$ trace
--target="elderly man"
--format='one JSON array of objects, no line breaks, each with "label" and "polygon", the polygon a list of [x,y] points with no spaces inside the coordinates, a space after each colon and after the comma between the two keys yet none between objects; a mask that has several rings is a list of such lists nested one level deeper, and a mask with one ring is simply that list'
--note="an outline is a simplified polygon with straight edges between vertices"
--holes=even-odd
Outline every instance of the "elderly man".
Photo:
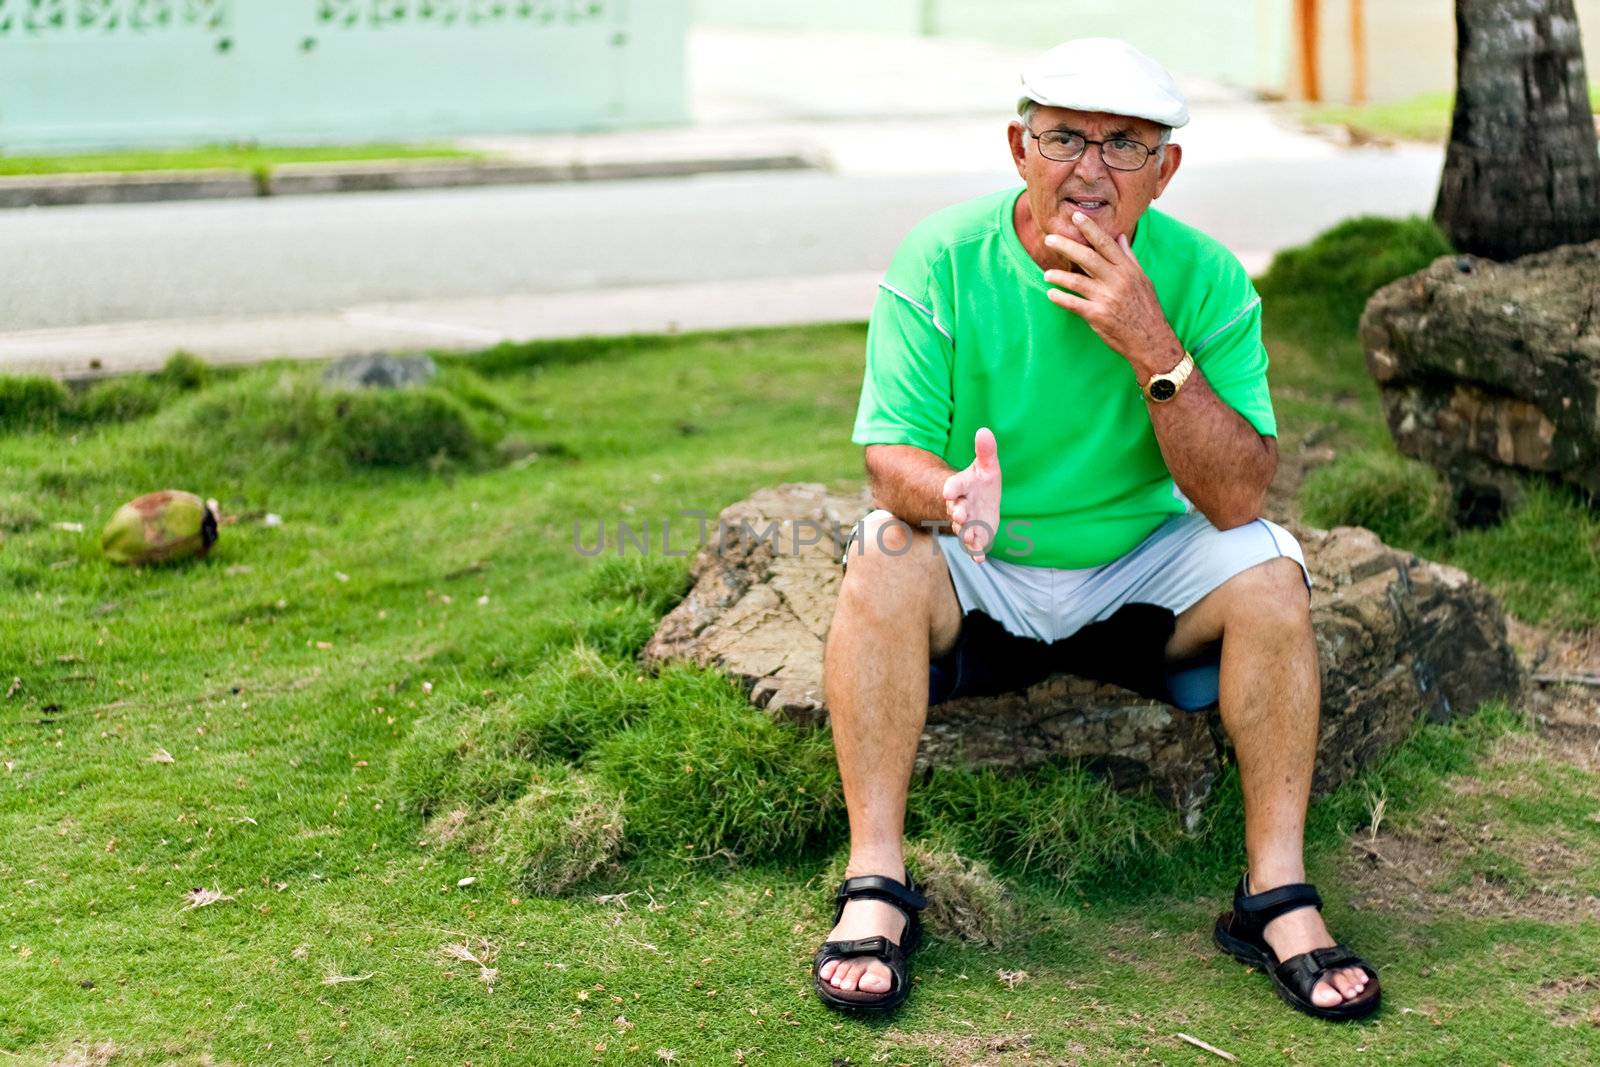
[{"label": "elderly man", "polygon": [[1337,1021],[1369,1015],[1379,1004],[1377,972],[1329,937],[1314,887],[1304,884],[1302,838],[1318,734],[1319,676],[1303,553],[1288,531],[1258,517],[1278,457],[1260,328],[1260,301],[1240,263],[1217,242],[1151,208],[1179,170],[1183,152],[1169,135],[1189,120],[1184,97],[1160,65],[1119,40],[1092,38],[1055,47],[1024,69],[1020,118],[1008,128],[1011,155],[1025,186],[948,208],[918,225],[897,253],[878,294],[868,334],[867,368],[853,440],[864,446],[876,509],[857,527],[825,649],[825,692],[850,821],[851,851],[833,930],[815,958],[814,985],[830,1007],[887,1011],[906,999],[923,898],[903,863],[902,835],[909,776],[930,701],[1025,687],[1056,668],[1119,682],[1194,711],[1218,704],[1242,774],[1248,868],[1213,935],[1221,949],[1265,971],[1289,1004]]}]

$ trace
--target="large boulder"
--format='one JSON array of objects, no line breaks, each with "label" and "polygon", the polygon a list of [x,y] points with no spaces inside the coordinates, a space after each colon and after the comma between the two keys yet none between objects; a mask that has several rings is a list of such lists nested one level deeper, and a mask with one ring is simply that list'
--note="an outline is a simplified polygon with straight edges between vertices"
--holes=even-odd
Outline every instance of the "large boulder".
[{"label": "large boulder", "polygon": [[1461,519],[1469,523],[1492,521],[1515,494],[1514,471],[1541,472],[1600,495],[1600,241],[1554,249],[1503,264],[1470,256],[1448,257],[1379,291],[1368,304],[1360,326],[1369,367],[1380,385],[1386,417],[1399,450],[1441,469],[1452,485]]},{"label": "large boulder", "polygon": [[[1322,736],[1315,788],[1322,793],[1346,781],[1405,737],[1420,717],[1440,721],[1520,690],[1520,674],[1498,602],[1466,573],[1388,547],[1366,529],[1343,527],[1330,531],[1296,530],[1314,578],[1312,605],[1323,683]],[[643,654],[650,666],[677,659],[721,668],[746,686],[754,703],[787,720],[816,725],[827,722],[822,690],[822,647],[843,573],[840,560],[850,529],[872,507],[867,493],[835,494],[816,484],[791,484],[763,490],[727,508],[693,563],[693,588],[663,620]],[[994,766],[1021,770],[1051,760],[1079,761],[1124,788],[1148,787],[1192,818],[1207,795],[1220,766],[1222,737],[1209,716],[1185,713],[1122,688],[1056,675],[1019,694],[951,701],[932,708],[919,752],[920,765]]]}]

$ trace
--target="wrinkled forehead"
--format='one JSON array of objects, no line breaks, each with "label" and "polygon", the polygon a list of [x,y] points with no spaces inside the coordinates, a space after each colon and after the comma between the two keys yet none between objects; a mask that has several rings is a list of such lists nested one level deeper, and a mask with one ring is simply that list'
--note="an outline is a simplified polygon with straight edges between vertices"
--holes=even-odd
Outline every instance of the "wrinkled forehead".
[{"label": "wrinkled forehead", "polygon": [[1073,131],[1096,140],[1116,136],[1128,136],[1146,143],[1154,143],[1160,136],[1161,127],[1147,119],[1111,113],[1083,111],[1059,107],[1039,105],[1035,110],[1031,127],[1037,132],[1056,129]]}]

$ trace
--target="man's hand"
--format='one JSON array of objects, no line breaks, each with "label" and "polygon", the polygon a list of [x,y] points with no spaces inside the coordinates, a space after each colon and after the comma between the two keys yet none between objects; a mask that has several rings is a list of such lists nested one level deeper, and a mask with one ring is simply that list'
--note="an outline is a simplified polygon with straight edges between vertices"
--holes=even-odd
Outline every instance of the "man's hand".
[{"label": "man's hand", "polygon": [[977,430],[974,441],[976,458],[969,467],[948,477],[943,488],[946,511],[954,531],[960,538],[967,551],[976,562],[983,562],[998,528],[1001,494],[1001,473],[998,461],[996,439],[987,427]]},{"label": "man's hand", "polygon": [[1169,372],[1183,357],[1183,348],[1167,321],[1153,286],[1137,260],[1125,235],[1113,240],[1094,221],[1080,212],[1072,220],[1089,244],[1080,244],[1056,234],[1045,235],[1045,245],[1077,266],[1082,274],[1059,270],[1046,271],[1043,278],[1054,287],[1048,293],[1050,300],[1082,317],[1108,346],[1131,362],[1141,386],[1153,374]]}]

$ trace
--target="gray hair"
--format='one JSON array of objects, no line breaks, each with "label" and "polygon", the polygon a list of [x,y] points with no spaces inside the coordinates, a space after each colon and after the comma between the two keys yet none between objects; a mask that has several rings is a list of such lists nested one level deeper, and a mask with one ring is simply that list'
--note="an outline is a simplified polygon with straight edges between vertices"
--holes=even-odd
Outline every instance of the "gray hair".
[{"label": "gray hair", "polygon": [[[1020,115],[1020,120],[1026,132],[1031,133],[1031,123],[1040,105],[1037,101],[1030,100],[1024,107]],[[1159,126],[1160,132],[1156,148],[1158,155],[1164,147],[1170,143],[1173,135],[1173,128],[1169,126]]]}]

